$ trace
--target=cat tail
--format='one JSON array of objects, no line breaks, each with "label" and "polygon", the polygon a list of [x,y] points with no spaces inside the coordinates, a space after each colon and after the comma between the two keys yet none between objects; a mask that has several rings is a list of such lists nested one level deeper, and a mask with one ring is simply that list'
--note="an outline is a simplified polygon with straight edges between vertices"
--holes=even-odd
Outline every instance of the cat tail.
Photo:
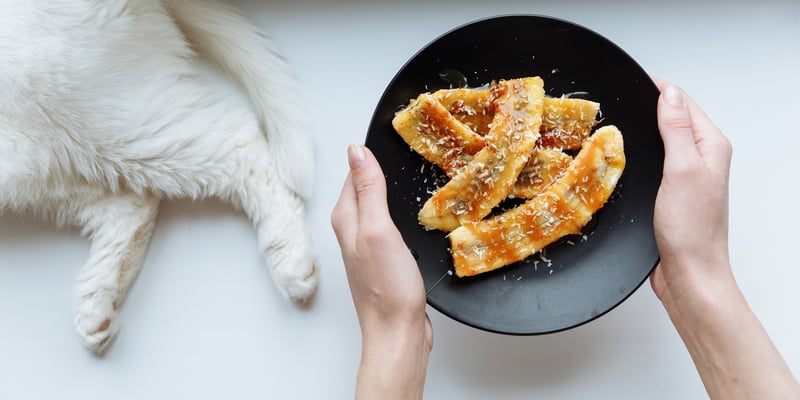
[{"label": "cat tail", "polygon": [[289,68],[274,46],[261,31],[231,6],[212,0],[164,0],[165,4],[176,23],[194,49],[224,71],[243,88],[251,99],[259,118],[261,129],[265,134],[279,176],[288,187],[304,198],[311,196],[314,162],[312,142],[297,95],[297,89],[290,77]]}]

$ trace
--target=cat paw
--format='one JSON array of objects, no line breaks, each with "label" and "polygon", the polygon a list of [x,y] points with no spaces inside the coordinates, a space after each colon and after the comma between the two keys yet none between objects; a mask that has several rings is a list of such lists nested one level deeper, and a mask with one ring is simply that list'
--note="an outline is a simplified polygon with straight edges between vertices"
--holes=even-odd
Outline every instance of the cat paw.
[{"label": "cat paw", "polygon": [[98,355],[103,354],[115,336],[119,329],[118,316],[112,301],[111,297],[94,294],[93,295],[85,296],[77,300],[75,309],[74,322],[75,328],[82,341],[83,346]]},{"label": "cat paw", "polygon": [[287,298],[298,303],[302,303],[308,300],[314,293],[318,284],[318,275],[316,266],[312,257],[299,251],[294,253],[286,249],[282,249],[275,252],[279,254],[271,254],[270,257],[273,261],[277,261],[273,270],[273,279],[280,292]]}]

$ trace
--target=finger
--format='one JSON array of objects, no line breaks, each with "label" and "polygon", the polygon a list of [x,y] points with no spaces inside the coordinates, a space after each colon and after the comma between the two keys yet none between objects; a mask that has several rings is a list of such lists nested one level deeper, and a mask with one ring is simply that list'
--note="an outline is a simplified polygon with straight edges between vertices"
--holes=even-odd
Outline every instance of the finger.
[{"label": "finger", "polygon": [[[689,110],[693,136],[698,155],[709,165],[713,165],[721,171],[726,171],[730,168],[731,156],[732,152],[730,143],[728,139],[713,123],[705,113],[693,100],[690,96],[683,91],[681,92]],[[667,81],[655,76],[650,77],[662,93],[672,84]]]},{"label": "finger", "polygon": [[732,152],[730,141],[710,119],[702,109],[687,95],[684,96],[688,106],[694,128],[694,134],[696,146],[701,157],[706,161],[707,165],[715,167],[723,171],[730,169],[731,156]]},{"label": "finger", "polygon": [[331,224],[335,233],[341,249],[344,250],[353,248],[358,227],[358,210],[356,193],[351,174],[348,173],[339,197],[331,215]]},{"label": "finger", "polygon": [[[687,105],[694,128],[700,128],[701,131],[712,131],[721,134],[716,126],[711,121],[704,112],[685,91],[681,90],[683,98]],[[662,93],[670,86],[674,86],[669,82],[658,77],[654,76],[650,76],[653,81]],[[694,132],[695,137],[698,132]]]},{"label": "finger", "polygon": [[700,156],[696,147],[691,116],[684,93],[677,87],[673,85],[667,85],[662,91],[657,107],[657,115],[659,130],[665,147],[665,165],[681,165]]},{"label": "finger", "polygon": [[658,77],[651,75],[650,76],[651,80],[653,81],[659,90],[659,91],[663,92],[666,88],[667,86],[671,85],[671,83]]},{"label": "finger", "polygon": [[364,145],[351,145],[348,149],[351,173],[357,199],[359,225],[374,224],[381,224],[390,221],[386,196],[386,183],[381,169],[373,154]]}]

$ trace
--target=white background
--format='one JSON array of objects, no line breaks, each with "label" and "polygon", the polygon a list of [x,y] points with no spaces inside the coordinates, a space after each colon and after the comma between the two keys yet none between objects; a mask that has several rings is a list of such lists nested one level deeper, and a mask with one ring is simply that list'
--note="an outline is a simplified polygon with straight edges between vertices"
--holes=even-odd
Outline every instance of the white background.
[{"label": "white background", "polygon": [[[243,215],[218,202],[165,201],[145,265],[122,309],[122,330],[105,357],[96,358],[82,348],[71,324],[71,281],[87,257],[88,244],[75,229],[60,231],[30,216],[0,216],[0,399],[96,399],[235,398],[328,399],[351,398],[360,349],[359,331],[329,216],[347,170],[345,146],[363,141],[373,108],[393,75],[419,48],[449,29],[478,18],[507,13],[537,13],[571,20],[597,31],[627,50],[648,72],[677,83],[688,91],[732,140],[734,147],[730,207],[731,251],[736,277],[749,301],[796,375],[800,375],[800,266],[797,261],[800,216],[797,212],[800,86],[800,1],[705,2],[695,1],[646,2],[615,0],[602,2],[466,1],[277,1],[251,0],[235,2],[278,44],[292,66],[304,98],[316,145],[316,183],[308,214],[321,270],[321,285],[314,302],[306,309],[287,303],[275,292],[257,248],[254,231]],[[473,330],[430,310],[435,336],[426,389],[428,399],[468,399],[701,398],[706,396],[689,357],[649,285],[644,285],[625,303],[601,319],[568,332],[544,337],[509,337]]]}]

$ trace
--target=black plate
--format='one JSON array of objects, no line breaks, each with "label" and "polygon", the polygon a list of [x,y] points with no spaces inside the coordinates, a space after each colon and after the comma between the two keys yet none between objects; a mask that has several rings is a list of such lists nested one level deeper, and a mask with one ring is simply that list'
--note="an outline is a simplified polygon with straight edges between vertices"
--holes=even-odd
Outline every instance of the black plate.
[{"label": "black plate", "polygon": [[[630,296],[648,277],[659,257],[653,234],[653,210],[663,164],[663,146],[657,130],[656,105],[659,92],[645,71],[619,47],[596,33],[570,22],[541,16],[516,15],[491,18],[471,23],[447,33],[425,47],[400,69],[377,105],[365,143],[376,155],[387,177],[389,207],[393,219],[417,259],[426,287],[428,304],[452,318],[480,329],[507,334],[539,334],[555,332],[577,326],[604,314]],[[596,228],[585,237],[577,236],[546,249],[544,257],[535,255],[522,262],[470,278],[458,278],[450,272],[452,263],[445,234],[437,231],[426,231],[418,224],[417,213],[432,192],[446,181],[444,174],[411,150],[393,130],[391,121],[395,113],[420,93],[449,87],[449,83],[440,77],[440,72],[449,70],[461,71],[470,86],[480,86],[495,80],[539,75],[544,79],[546,93],[555,97],[574,92],[587,92],[586,98],[601,103],[603,125],[614,124],[623,132],[627,161],[626,169],[611,199],[595,216]]]}]

